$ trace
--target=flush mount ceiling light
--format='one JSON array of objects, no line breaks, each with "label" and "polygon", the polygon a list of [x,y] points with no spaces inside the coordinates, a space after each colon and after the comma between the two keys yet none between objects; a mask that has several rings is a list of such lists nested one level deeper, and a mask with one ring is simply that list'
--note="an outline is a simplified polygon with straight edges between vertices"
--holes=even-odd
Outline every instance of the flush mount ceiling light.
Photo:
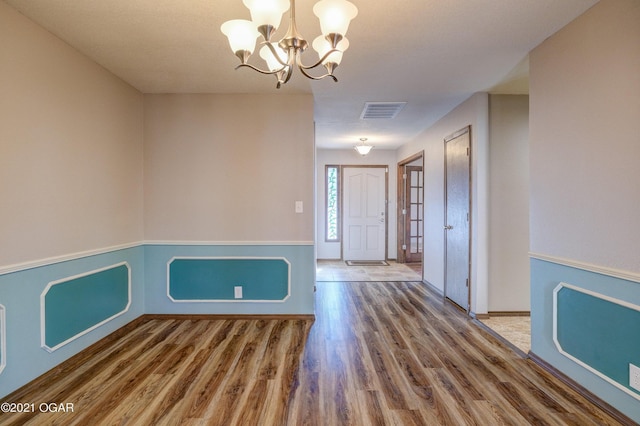
[{"label": "flush mount ceiling light", "polygon": [[[320,0],[313,8],[314,14],[319,18],[322,34],[313,41],[312,46],[318,52],[319,60],[314,64],[307,66],[302,63],[301,55],[310,44],[298,33],[295,18],[295,0],[243,0],[244,5],[250,9],[252,21],[239,19],[227,21],[221,26],[221,30],[228,38],[231,49],[241,62],[236,68],[247,67],[264,74],[276,75],[278,88],[289,82],[295,65],[305,77],[315,80],[331,77],[337,83],[337,78],[332,74],[341,61],[343,53],[350,45],[345,36],[350,22],[358,13],[356,6],[345,0]],[[260,34],[263,38],[259,54],[266,63],[269,70],[264,70],[248,63],[249,58],[255,49],[256,39]],[[290,10],[290,21],[288,31],[280,41],[272,43],[271,38],[280,24],[283,12]],[[325,66],[326,74],[318,76],[311,75],[308,71],[321,65]]]},{"label": "flush mount ceiling light", "polygon": [[354,148],[360,155],[364,156],[368,154],[371,150],[373,146],[365,144],[368,139],[366,138],[360,138],[361,143],[358,145],[354,146]]}]

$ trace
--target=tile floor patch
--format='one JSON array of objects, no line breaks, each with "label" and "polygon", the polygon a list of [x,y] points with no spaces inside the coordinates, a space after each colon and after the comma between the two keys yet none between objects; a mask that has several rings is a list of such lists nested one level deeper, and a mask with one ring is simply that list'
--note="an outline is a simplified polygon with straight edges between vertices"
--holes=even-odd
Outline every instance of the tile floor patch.
[{"label": "tile floor patch", "polygon": [[511,317],[507,316],[498,316],[486,319],[480,321],[517,347],[522,350],[525,354],[529,352],[530,348],[531,332],[530,317],[526,316],[515,316]]},{"label": "tile floor patch", "polygon": [[389,266],[385,267],[373,266],[369,267],[365,266],[347,266],[343,260],[317,260],[316,281],[422,281],[421,274],[405,264],[399,264],[393,261],[389,261]]}]

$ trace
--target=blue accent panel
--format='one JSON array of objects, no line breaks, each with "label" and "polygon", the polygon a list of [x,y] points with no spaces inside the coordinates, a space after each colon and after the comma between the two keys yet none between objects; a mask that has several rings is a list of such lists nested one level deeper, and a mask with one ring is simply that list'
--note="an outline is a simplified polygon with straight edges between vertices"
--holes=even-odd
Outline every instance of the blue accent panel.
[{"label": "blue accent panel", "polygon": [[[640,423],[640,405],[634,396],[618,388],[561,353],[554,343],[553,334],[553,305],[554,289],[562,282],[599,294],[640,306],[640,283],[553,262],[532,258],[530,262],[531,268],[531,336],[532,352],[584,387],[597,396],[636,421]],[[580,339],[581,351],[593,350],[602,344],[597,338]],[[628,368],[628,363],[637,357],[637,353],[624,353],[628,360],[621,366],[616,366],[616,369]],[[602,306],[596,305],[589,315],[596,317],[607,315],[607,311],[601,312]],[[620,336],[611,336],[616,347],[622,347],[623,343],[619,341]],[[564,327],[566,319],[560,319],[559,327]],[[628,376],[624,383],[628,383]]]},{"label": "blue accent panel", "polygon": [[6,360],[6,334],[5,329],[6,331],[5,316],[5,307],[2,305],[0,305],[0,375],[5,368]]},{"label": "blue accent panel", "polygon": [[215,259],[190,259],[174,259],[169,265],[169,294],[176,300],[236,300],[234,296],[234,286],[243,286],[243,300],[247,301],[258,300],[270,300],[274,301],[283,300],[288,296],[289,276],[289,265],[282,259],[231,259],[227,258]]},{"label": "blue accent panel", "polygon": [[[305,315],[314,314],[315,257],[313,245],[243,245],[239,244],[221,245],[154,244],[145,246],[145,313],[152,314],[220,314],[257,315],[262,314],[285,315]],[[282,301],[282,290],[269,290],[268,297],[278,300],[263,299],[259,301],[245,300],[249,298],[262,297],[251,293],[247,283],[230,283],[226,290],[225,299],[207,302],[196,301],[171,300],[168,290],[169,266],[170,262],[184,258],[267,258],[281,261],[285,259],[289,266],[290,279],[288,296]],[[233,295],[233,286],[243,284],[243,299],[229,300]]]},{"label": "blue accent panel", "polygon": [[[67,260],[8,273],[0,274],[0,304],[5,306],[6,367],[0,376],[0,399],[143,314],[259,314],[306,315],[314,313],[315,257],[313,244],[235,245],[183,245],[173,244],[161,245],[149,244]],[[289,294],[285,301],[279,300],[255,302],[242,300],[234,302],[172,302],[167,295],[168,261],[178,257],[219,257],[273,258],[286,259],[289,265]],[[42,349],[41,305],[43,294],[51,282],[51,291],[59,286],[72,285],[90,271],[101,272],[126,262],[130,266],[131,282],[131,303],[126,312],[109,320],[50,352]],[[68,329],[66,334],[57,336],[49,344],[60,341],[71,333]],[[87,323],[96,322],[95,318],[78,328],[86,329]],[[50,300],[44,312],[52,307]],[[107,311],[115,311],[114,304]],[[47,333],[45,326],[45,342]]]},{"label": "blue accent panel", "polygon": [[561,346],[564,351],[636,393],[640,393],[629,386],[629,363],[640,366],[640,312],[618,304],[581,292],[565,287],[558,292],[557,299],[557,314],[558,318],[557,337]]},{"label": "blue accent panel", "polygon": [[126,310],[129,300],[129,269],[126,264],[52,284],[44,297],[45,311],[45,343],[49,348],[53,348],[75,336]]},{"label": "blue accent panel", "polygon": [[[145,248],[141,245],[135,247],[117,250],[95,255],[73,259],[0,275],[0,304],[5,305],[6,345],[6,366],[0,377],[0,399],[74,355],[135,319],[144,313],[144,254]],[[88,272],[106,269],[125,262],[130,267],[131,281],[131,304],[127,312],[111,320],[51,352],[42,349],[41,298],[49,283],[61,282],[71,277],[79,277]]]}]

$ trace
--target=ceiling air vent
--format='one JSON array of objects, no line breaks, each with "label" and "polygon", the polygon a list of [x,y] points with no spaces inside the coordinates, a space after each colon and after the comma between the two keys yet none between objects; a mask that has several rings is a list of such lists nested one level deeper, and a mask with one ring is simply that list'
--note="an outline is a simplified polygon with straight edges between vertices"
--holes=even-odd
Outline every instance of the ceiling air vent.
[{"label": "ceiling air vent", "polygon": [[406,102],[366,102],[360,118],[364,120],[369,119],[392,119],[396,117],[406,104]]}]

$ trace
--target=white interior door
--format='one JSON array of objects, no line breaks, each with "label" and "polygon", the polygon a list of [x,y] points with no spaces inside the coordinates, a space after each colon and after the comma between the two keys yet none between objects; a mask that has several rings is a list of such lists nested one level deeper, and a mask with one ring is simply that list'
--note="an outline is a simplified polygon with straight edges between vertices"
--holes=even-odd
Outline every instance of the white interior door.
[{"label": "white interior door", "polygon": [[344,167],[343,172],[343,260],[385,260],[386,254],[386,167]]},{"label": "white interior door", "polygon": [[470,290],[469,286],[470,256],[470,133],[468,127],[445,140],[446,179],[445,210],[445,242],[446,246],[445,255],[445,296],[465,310],[469,311],[469,298]]}]

